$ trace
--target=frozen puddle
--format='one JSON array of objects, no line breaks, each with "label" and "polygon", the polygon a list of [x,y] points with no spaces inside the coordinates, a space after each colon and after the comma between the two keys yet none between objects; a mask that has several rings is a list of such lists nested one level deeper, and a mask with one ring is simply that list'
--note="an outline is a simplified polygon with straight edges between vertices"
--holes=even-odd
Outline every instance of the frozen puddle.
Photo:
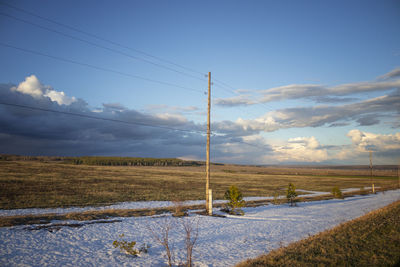
[{"label": "frozen puddle", "polygon": [[[147,227],[156,228],[170,220],[174,225],[170,233],[170,243],[174,248],[174,253],[177,263],[184,261],[184,237],[182,225],[182,220],[188,220],[199,221],[199,236],[193,254],[195,266],[231,266],[247,258],[253,258],[280,246],[290,243],[333,227],[343,222],[353,219],[373,210],[380,208],[400,199],[400,189],[378,194],[352,197],[341,200],[337,199],[299,203],[297,208],[286,205],[270,205],[244,209],[245,216],[230,216],[226,218],[202,216],[193,214],[183,219],[166,216],[149,217],[115,218],[118,222],[98,224],[88,224],[78,228],[64,227],[52,232],[46,229],[28,231],[25,226],[6,227],[0,228],[0,266],[143,266],[165,266],[166,262],[164,250],[153,238]],[[137,241],[139,245],[145,243],[152,245],[148,253],[136,258],[130,257],[113,248],[112,243],[123,232],[127,241]]]}]

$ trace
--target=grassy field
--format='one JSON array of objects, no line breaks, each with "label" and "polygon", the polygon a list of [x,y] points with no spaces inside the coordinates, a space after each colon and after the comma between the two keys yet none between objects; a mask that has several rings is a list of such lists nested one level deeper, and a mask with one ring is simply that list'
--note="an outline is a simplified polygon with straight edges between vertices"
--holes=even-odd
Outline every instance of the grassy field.
[{"label": "grassy field", "polygon": [[345,223],[333,229],[292,244],[287,247],[276,250],[268,254],[252,260],[248,260],[236,266],[237,267],[276,266],[400,266],[400,201],[398,201],[382,209],[370,213],[353,221]]},{"label": "grassy field", "polygon": [[[128,201],[155,200],[195,200],[204,198],[205,184],[205,166],[158,167],[132,166],[97,166],[64,164],[60,162],[20,161],[0,161],[0,209],[6,209],[40,207],[59,207],[81,205],[97,205]],[[212,165],[211,186],[214,198],[222,199],[225,191],[231,185],[237,185],[242,191],[244,196],[271,196],[276,192],[283,193],[289,182],[294,183],[297,188],[329,192],[335,186],[342,188],[357,188],[371,186],[371,181],[368,170],[356,170],[262,167],[226,165]],[[397,172],[385,170],[376,170],[374,180],[375,186],[386,187],[398,186]]]}]

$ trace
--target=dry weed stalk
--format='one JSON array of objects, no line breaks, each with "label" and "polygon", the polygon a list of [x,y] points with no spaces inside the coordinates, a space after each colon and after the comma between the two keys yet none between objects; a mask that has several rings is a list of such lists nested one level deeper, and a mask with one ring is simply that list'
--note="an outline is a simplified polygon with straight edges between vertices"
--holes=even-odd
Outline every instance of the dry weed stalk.
[{"label": "dry weed stalk", "polygon": [[179,217],[186,216],[187,214],[185,210],[184,209],[184,205],[182,200],[178,199],[172,201],[174,206],[175,211],[173,215],[174,216]]},{"label": "dry weed stalk", "polygon": [[161,224],[157,223],[157,227],[155,228],[150,227],[152,226],[147,226],[148,229],[153,237],[157,242],[163,246],[166,252],[166,256],[168,261],[168,266],[173,266],[174,260],[173,246],[170,246],[169,239],[169,234],[173,227],[173,222],[170,218],[166,217],[162,219]]},{"label": "dry weed stalk", "polygon": [[197,219],[186,218],[182,219],[182,225],[184,229],[185,236],[185,240],[186,252],[187,252],[186,257],[186,266],[188,267],[192,267],[192,259],[193,249],[195,245],[198,238],[199,232],[199,220]]}]

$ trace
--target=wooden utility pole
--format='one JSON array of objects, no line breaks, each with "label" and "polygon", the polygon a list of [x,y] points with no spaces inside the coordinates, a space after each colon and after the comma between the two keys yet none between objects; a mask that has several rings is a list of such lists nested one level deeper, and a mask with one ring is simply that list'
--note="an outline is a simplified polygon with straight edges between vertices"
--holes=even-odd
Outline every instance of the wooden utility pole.
[{"label": "wooden utility pole", "polygon": [[400,161],[399,159],[398,170],[397,168],[398,180],[398,186],[400,189]]},{"label": "wooden utility pole", "polygon": [[372,188],[372,193],[375,193],[375,190],[373,180],[373,174],[372,169],[373,171],[372,156],[372,151],[369,151],[370,168],[370,173]]},{"label": "wooden utility pole", "polygon": [[212,213],[212,199],[209,198],[211,197],[209,185],[210,185],[210,119],[211,99],[211,72],[209,72],[208,75],[208,103],[207,124],[207,138],[206,159],[206,210],[209,215],[213,214]]}]

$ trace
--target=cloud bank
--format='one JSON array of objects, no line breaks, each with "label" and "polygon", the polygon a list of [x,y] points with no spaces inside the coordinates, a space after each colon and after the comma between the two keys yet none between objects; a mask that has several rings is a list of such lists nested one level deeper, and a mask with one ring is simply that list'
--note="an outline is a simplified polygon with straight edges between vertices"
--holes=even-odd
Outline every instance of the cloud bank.
[{"label": "cloud bank", "polygon": [[[0,105],[0,153],[39,155],[58,155],[62,156],[87,155],[158,157],[177,157],[195,159],[205,159],[205,124],[198,124],[188,119],[186,115],[201,111],[194,107],[175,108],[167,106],[151,107],[157,113],[147,113],[128,108],[118,103],[105,103],[100,107],[90,107],[86,101],[70,96],[47,85],[43,85],[35,75],[31,75],[18,85],[0,84],[0,102],[13,105]],[[270,132],[288,128],[329,126],[334,127],[353,125],[364,126],[379,125],[384,119],[386,123],[392,123],[394,128],[398,127],[400,107],[400,90],[394,90],[382,96],[340,105],[319,105],[311,107],[285,108],[273,111],[254,119],[245,119],[239,118],[235,121],[228,120],[213,122],[212,157],[213,161],[246,164],[269,164],[289,162],[317,163],[322,162],[345,162],[356,157],[364,157],[366,151],[372,150],[383,159],[398,157],[400,153],[400,133],[386,135],[361,131],[356,128],[346,133],[352,145],[334,146],[323,144],[314,136],[299,136],[275,143],[269,142],[262,136],[262,132]],[[33,107],[55,111],[49,112],[20,107],[22,106]],[[81,115],[75,116],[64,114],[65,112]],[[91,116],[99,119],[91,119],[84,116]]]}]

